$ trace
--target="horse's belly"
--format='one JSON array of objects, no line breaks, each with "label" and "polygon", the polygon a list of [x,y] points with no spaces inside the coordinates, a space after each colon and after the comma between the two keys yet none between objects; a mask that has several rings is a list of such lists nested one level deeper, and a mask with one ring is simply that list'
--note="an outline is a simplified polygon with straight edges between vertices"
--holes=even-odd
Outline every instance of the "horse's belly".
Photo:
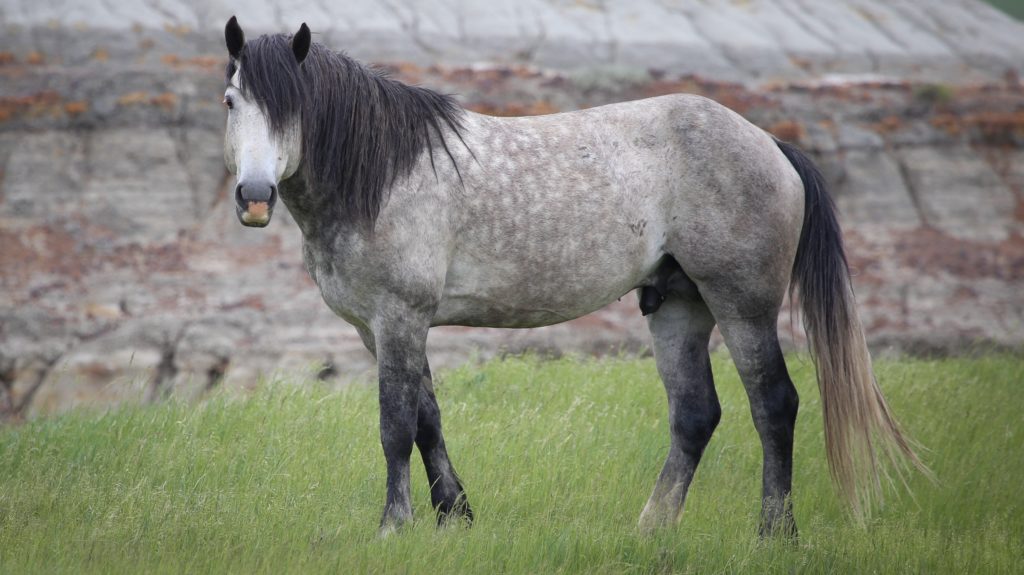
[{"label": "horse's belly", "polygon": [[457,325],[479,327],[523,328],[538,327],[555,324],[577,318],[599,309],[628,292],[634,286],[628,286],[616,292],[606,292],[598,296],[555,287],[544,297],[513,297],[506,289],[486,289],[475,292],[445,293],[432,325]]},{"label": "horse's belly", "polygon": [[551,249],[510,255],[506,258],[481,258],[458,253],[449,266],[442,298],[433,325],[460,325],[484,327],[538,327],[567,321],[597,310],[643,284],[646,277],[652,273],[657,263],[657,257],[646,244],[634,237],[608,240],[597,250],[590,240]]},{"label": "horse's belly", "polygon": [[498,290],[469,294],[445,295],[432,323],[434,325],[455,325],[479,327],[523,328],[538,327],[560,323],[585,315],[602,307],[616,298],[602,298],[586,297],[569,303],[548,301],[541,299],[520,299],[513,301],[504,298]]}]

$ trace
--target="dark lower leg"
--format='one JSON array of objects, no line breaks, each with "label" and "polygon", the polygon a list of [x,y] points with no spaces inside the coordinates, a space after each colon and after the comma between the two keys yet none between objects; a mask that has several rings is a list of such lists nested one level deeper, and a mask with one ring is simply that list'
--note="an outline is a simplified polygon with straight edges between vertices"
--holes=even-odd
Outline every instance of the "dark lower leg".
[{"label": "dark lower leg", "polygon": [[714,388],[707,351],[703,350],[703,358],[695,354],[692,367],[694,374],[703,372],[701,385],[685,387],[680,393],[669,392],[670,399],[671,443],[668,455],[653,492],[641,516],[640,527],[645,530],[673,525],[679,521],[684,507],[687,492],[703,453],[720,419],[721,411]]},{"label": "dark lower leg", "polygon": [[411,452],[418,429],[418,414],[421,392],[421,376],[424,359],[419,338],[399,337],[389,334],[384,334],[377,337],[377,351],[380,385],[379,389],[380,411],[380,434],[387,467],[387,490],[386,501],[381,521],[381,531],[385,534],[412,519],[412,510],[409,479],[410,473],[409,465]]},{"label": "dark lower leg", "polygon": [[429,368],[425,368],[419,404],[416,442],[421,454],[430,486],[432,505],[437,510],[439,524],[443,524],[451,518],[464,517],[472,524],[473,515],[462,486],[448,456],[442,432],[440,414],[433,388]]},{"label": "dark lower leg", "polygon": [[664,466],[653,491],[641,515],[639,526],[645,531],[676,524],[681,517],[688,489],[705,448],[718,422],[721,412],[713,381],[707,347],[709,336],[715,322],[700,300],[688,300],[675,296],[666,300],[659,310],[649,316],[649,325],[654,339],[655,359],[668,396],[671,445]]},{"label": "dark lower leg", "polygon": [[[412,510],[410,494],[410,468],[409,463],[415,430],[415,411],[403,410],[400,416],[393,408],[394,404],[385,403],[382,396],[381,441],[385,456],[387,469],[386,500],[381,521],[381,530],[387,530],[399,526],[412,519]],[[385,410],[391,411],[385,415]]]},{"label": "dark lower leg", "polygon": [[750,402],[752,417],[760,438],[763,450],[763,471],[762,504],[760,531],[763,536],[775,535],[796,536],[797,530],[793,516],[791,499],[794,431],[799,402],[797,392],[789,376],[777,338],[774,316],[754,324],[749,319],[747,325],[722,327]]},{"label": "dark lower leg", "polygon": [[797,393],[783,366],[781,372],[777,372],[773,382],[763,384],[749,394],[752,405],[756,403],[760,405],[754,420],[761,439],[764,454],[763,469],[762,504],[760,531],[762,536],[773,535],[797,536],[791,501],[793,442],[795,423],[798,407]]}]

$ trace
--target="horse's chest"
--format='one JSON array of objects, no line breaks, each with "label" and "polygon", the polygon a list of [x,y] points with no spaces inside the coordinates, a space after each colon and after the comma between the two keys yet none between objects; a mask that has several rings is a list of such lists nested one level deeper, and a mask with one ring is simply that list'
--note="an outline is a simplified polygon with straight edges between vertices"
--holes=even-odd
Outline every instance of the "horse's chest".
[{"label": "horse's chest", "polygon": [[307,271],[320,290],[323,300],[333,312],[352,323],[366,323],[371,315],[368,303],[368,293],[372,291],[369,286],[362,285],[361,279],[363,275],[347,268],[345,260],[333,251],[320,249],[316,246],[307,242],[303,248],[303,258]]}]

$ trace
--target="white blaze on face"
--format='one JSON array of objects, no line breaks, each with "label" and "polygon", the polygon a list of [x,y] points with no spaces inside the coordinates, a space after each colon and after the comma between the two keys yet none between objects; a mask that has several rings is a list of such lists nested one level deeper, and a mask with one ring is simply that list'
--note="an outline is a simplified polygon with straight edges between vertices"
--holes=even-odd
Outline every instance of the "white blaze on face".
[{"label": "white blaze on face", "polygon": [[[293,175],[297,169],[300,157],[300,142],[298,125],[293,126],[280,137],[274,136],[260,106],[246,99],[238,87],[240,71],[236,71],[224,95],[224,102],[229,107],[225,135],[225,162],[229,170],[236,175],[239,184],[277,185],[280,181]],[[269,217],[265,211],[261,214],[253,213],[253,217]],[[259,206],[254,206],[253,212],[259,211]]]}]

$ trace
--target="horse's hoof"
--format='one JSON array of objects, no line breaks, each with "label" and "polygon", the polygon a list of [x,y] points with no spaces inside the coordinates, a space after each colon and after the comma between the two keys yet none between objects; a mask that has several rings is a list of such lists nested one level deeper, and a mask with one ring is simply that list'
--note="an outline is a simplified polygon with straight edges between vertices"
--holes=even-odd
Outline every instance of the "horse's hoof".
[{"label": "horse's hoof", "polygon": [[398,523],[390,521],[388,522],[382,523],[378,530],[377,535],[379,539],[385,539],[398,534],[402,529],[405,523]]},{"label": "horse's hoof", "polygon": [[437,524],[439,528],[458,527],[471,527],[474,520],[474,514],[464,494],[460,494],[455,504],[450,507],[448,511],[444,511],[439,508],[437,512]]},{"label": "horse's hoof", "polygon": [[637,527],[641,534],[650,535],[658,531],[677,526],[682,518],[682,496],[677,490],[681,489],[681,485],[675,485],[667,495],[660,498],[651,497],[646,504],[640,515]]},{"label": "horse's hoof", "polygon": [[651,512],[644,511],[641,515],[637,525],[638,531],[643,535],[651,535],[666,528],[674,526],[676,523],[670,520],[667,517]]},{"label": "horse's hoof", "polygon": [[400,516],[385,514],[381,521],[378,531],[378,537],[383,539],[395,534],[402,530],[406,525],[411,523],[413,518],[411,514],[404,516]]},{"label": "horse's hoof", "polygon": [[761,523],[759,527],[759,536],[761,540],[771,539],[791,542],[795,543],[799,540],[798,530],[794,521],[790,518],[770,524]]},{"label": "horse's hoof", "polygon": [[444,514],[438,514],[437,528],[440,530],[442,529],[446,530],[449,529],[468,528],[472,527],[472,519],[464,515]]}]

